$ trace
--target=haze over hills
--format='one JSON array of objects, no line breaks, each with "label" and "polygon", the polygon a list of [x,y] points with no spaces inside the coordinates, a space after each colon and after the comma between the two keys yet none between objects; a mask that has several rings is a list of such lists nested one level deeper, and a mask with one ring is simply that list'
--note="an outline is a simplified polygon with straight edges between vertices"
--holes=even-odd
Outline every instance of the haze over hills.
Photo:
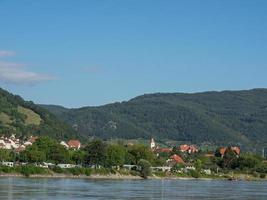
[{"label": "haze over hills", "polygon": [[15,134],[19,137],[34,135],[44,135],[59,139],[75,138],[79,138],[80,136],[72,127],[63,122],[58,120],[56,116],[45,109],[29,101],[24,101],[20,96],[12,94],[0,88],[0,135],[6,135]]},{"label": "haze over hills", "polygon": [[94,107],[86,107],[75,109],[68,109],[60,106],[50,105],[41,105],[53,113],[59,118],[73,127],[84,136],[97,136],[105,139],[114,138],[124,138],[128,139],[137,138],[147,138],[154,137],[158,139],[169,139],[179,141],[187,141],[198,144],[208,142],[218,145],[228,145],[232,144],[251,147],[256,146],[265,146],[267,143],[267,89],[252,89],[254,90],[238,91],[208,92],[190,94],[180,93],[160,93],[143,95],[121,103],[114,103],[102,106]]}]

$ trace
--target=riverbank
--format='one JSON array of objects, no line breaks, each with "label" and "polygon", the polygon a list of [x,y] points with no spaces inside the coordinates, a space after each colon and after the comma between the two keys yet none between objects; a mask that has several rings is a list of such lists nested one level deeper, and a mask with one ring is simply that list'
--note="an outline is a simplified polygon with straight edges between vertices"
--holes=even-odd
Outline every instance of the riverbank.
[{"label": "riverbank", "polygon": [[[61,174],[57,173],[43,174],[32,174],[28,176],[22,175],[24,174],[14,173],[0,173],[0,178],[12,177],[23,178],[27,177],[28,178],[60,178],[65,179],[63,178],[70,179],[103,179],[118,180],[143,180],[143,178],[139,176],[130,175],[114,174],[101,175],[99,174],[91,174],[90,176],[84,175]],[[219,180],[240,181],[267,181],[266,177],[265,179],[255,177],[248,175],[242,175],[231,177],[223,176],[225,177],[216,176],[218,177],[201,177],[197,178],[191,177],[185,177],[173,176],[175,175],[169,176],[161,177],[153,175],[154,176],[149,176],[148,179],[153,180],[201,180],[206,181]]]}]

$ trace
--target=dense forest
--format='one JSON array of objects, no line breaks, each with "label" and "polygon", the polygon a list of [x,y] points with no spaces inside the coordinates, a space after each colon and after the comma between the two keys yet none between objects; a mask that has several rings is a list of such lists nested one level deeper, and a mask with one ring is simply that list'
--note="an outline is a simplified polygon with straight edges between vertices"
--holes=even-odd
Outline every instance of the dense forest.
[{"label": "dense forest", "polygon": [[14,95],[0,88],[0,135],[8,135],[15,134],[19,137],[34,135],[45,135],[60,139],[67,138],[76,138],[80,136],[77,133],[72,127],[61,121],[57,120],[56,116],[45,109],[37,105],[30,101],[24,101],[20,96]]},{"label": "dense forest", "polygon": [[255,89],[254,90],[240,91],[209,92],[192,94],[178,93],[165,93],[149,94],[137,97],[126,102],[115,103],[97,107],[85,107],[77,109],[68,109],[63,107],[50,105],[42,105],[85,136],[97,136],[105,139],[112,138],[149,138],[153,136],[158,139],[168,139],[178,141],[187,141],[198,144],[206,142],[218,145],[238,145],[242,147],[262,147],[267,145],[267,89]]}]

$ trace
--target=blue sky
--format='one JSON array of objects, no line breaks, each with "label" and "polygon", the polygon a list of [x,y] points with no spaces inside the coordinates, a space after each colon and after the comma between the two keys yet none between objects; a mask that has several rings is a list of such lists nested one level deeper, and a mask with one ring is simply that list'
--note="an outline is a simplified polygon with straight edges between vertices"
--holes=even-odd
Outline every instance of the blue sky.
[{"label": "blue sky", "polygon": [[59,104],[69,107],[76,107],[88,105],[100,105],[113,102],[126,100],[145,93],[164,92],[195,92],[211,90],[234,90],[267,87],[267,0],[205,0],[201,1],[197,0],[160,0],[102,0],[93,1],[87,0],[61,0],[30,1],[0,0],[0,83],[2,87],[29,100],[39,103]]}]

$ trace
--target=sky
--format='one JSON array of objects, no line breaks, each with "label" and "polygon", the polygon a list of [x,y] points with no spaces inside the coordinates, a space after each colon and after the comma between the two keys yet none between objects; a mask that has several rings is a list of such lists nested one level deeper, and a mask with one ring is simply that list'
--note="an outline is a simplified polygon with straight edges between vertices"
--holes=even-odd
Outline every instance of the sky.
[{"label": "sky", "polygon": [[158,92],[197,92],[215,90],[236,90],[267,87],[267,0],[261,0],[132,0],[47,0],[43,1],[29,0],[0,0],[0,87],[37,103],[62,105],[68,107],[92,106],[128,100],[139,95]]}]

